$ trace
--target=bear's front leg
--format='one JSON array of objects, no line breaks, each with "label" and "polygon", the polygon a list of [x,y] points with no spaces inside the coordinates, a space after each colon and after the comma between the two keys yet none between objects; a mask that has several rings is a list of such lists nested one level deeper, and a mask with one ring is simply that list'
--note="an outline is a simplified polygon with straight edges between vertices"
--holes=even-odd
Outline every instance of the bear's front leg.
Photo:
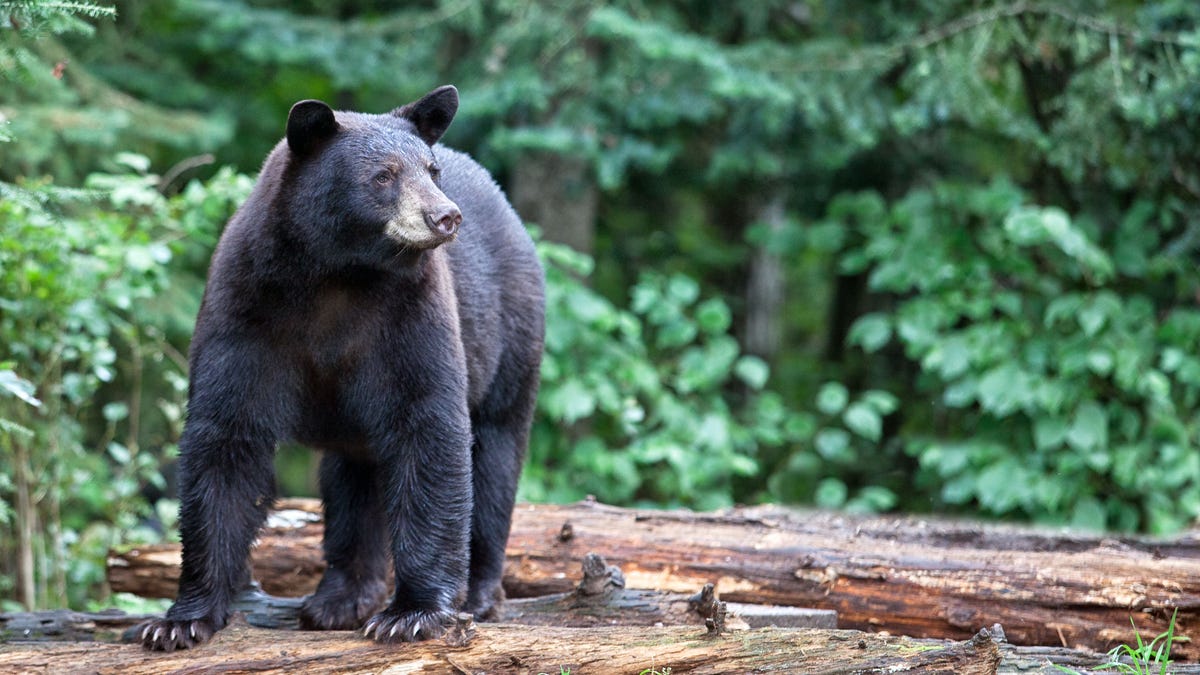
[{"label": "bear's front leg", "polygon": [[293,390],[285,369],[264,366],[271,360],[256,342],[227,338],[218,342],[211,338],[211,316],[207,322],[202,314],[193,340],[188,415],[181,441],[178,471],[182,565],[178,597],[163,619],[151,620],[140,627],[137,636],[145,648],[164,651],[191,648],[206,641],[227,622],[233,597],[249,582],[248,558],[251,546],[274,500],[273,454],[284,412],[289,407],[286,393]]},{"label": "bear's front leg", "polygon": [[138,639],[148,649],[169,652],[193,647],[205,642],[226,624],[234,595],[249,581],[248,556],[253,540],[273,501],[274,490],[270,443],[256,438],[220,438],[214,434],[204,439],[214,429],[200,430],[204,422],[189,421],[188,431],[182,441],[179,469],[180,493],[180,532],[182,544],[182,565],[178,597],[164,618],[148,621],[139,628]]},{"label": "bear's front leg", "polygon": [[389,606],[366,622],[363,634],[382,642],[415,641],[441,637],[453,623],[467,588],[472,500],[470,445],[470,423],[463,394],[463,398],[432,396],[391,409],[394,428],[382,437],[377,445],[379,488],[390,529],[395,575],[395,593]]}]

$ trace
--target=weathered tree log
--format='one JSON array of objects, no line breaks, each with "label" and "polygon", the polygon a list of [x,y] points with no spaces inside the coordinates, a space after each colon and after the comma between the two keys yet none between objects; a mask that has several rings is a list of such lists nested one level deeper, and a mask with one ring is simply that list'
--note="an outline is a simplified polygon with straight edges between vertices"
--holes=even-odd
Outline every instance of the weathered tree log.
[{"label": "weathered tree log", "polygon": [[[114,641],[119,630],[134,627],[147,617],[113,612],[90,614],[62,611],[0,615],[0,673],[325,672],[591,673],[642,672],[649,668],[676,673],[718,673],[757,669],[796,673],[955,672],[1012,675],[1062,675],[1055,664],[1088,672],[1109,659],[1096,653],[1049,647],[1018,647],[1006,643],[998,626],[978,634],[967,643],[898,638],[848,631],[774,628],[742,631],[713,637],[697,627],[652,627],[641,630],[625,626],[576,629],[487,624],[482,631],[470,625],[469,655],[460,658],[453,647],[438,642],[382,648],[351,633],[280,632],[251,628],[238,619],[209,644],[195,651],[167,655],[147,653],[138,645],[117,645],[80,640],[80,626],[98,640]],[[53,642],[22,642],[21,629],[28,626],[39,632],[63,623],[76,625],[56,633],[64,640]],[[1172,664],[1173,675],[1200,675],[1200,664]],[[993,665],[992,646],[998,647],[999,663]],[[623,653],[613,655],[627,639]]]},{"label": "weathered tree log", "polygon": [[259,673],[357,673],[380,672],[411,673],[639,673],[651,668],[677,675],[686,673],[775,672],[836,674],[884,672],[907,672],[982,675],[996,674],[1001,658],[998,644],[987,635],[959,643],[933,643],[857,632],[792,629],[760,629],[710,637],[701,629],[686,627],[611,627],[598,630],[482,624],[466,645],[452,647],[442,642],[382,646],[347,632],[294,632],[281,642],[278,632],[235,624],[198,649],[170,654],[150,654],[137,645],[90,643],[40,643],[0,649],[0,673],[49,673],[76,672],[125,674],[186,672]]},{"label": "weathered tree log", "polygon": [[[1144,637],[1163,633],[1174,607],[1179,609],[1176,633],[1188,637],[1200,626],[1200,542],[1194,534],[1171,540],[1108,537],[915,518],[866,517],[762,507],[719,514],[633,510],[586,503],[566,506],[520,505],[515,514],[504,587],[512,598],[567,592],[578,579],[577,564],[584,554],[594,550],[625,571],[628,587],[689,593],[706,583],[715,583],[723,600],[835,609],[840,627],[932,638],[965,639],[981,626],[1002,623],[1014,644],[1074,647],[1103,651],[1132,639],[1130,617]],[[262,537],[254,557],[256,576],[272,594],[302,594],[314,588],[320,568],[320,528],[314,503],[290,500]],[[174,593],[178,570],[178,548],[155,547],[112,555],[109,573],[113,589],[169,598]],[[1200,656],[1200,640],[1177,642],[1176,657],[1193,660]]]}]

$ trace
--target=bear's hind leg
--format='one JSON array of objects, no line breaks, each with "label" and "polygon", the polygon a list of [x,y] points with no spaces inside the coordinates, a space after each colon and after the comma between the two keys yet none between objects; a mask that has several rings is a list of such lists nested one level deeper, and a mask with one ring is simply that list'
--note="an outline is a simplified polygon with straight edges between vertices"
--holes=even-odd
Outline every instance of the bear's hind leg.
[{"label": "bear's hind leg", "polygon": [[[501,583],[517,487],[532,424],[538,386],[538,358],[532,358],[523,362],[525,366],[502,369],[498,377],[515,386],[508,387],[493,385],[493,389],[473,417],[474,444],[472,450],[474,500],[471,529],[469,585],[464,610],[480,620],[493,619],[496,605],[505,598]],[[510,365],[518,362],[510,357]]]},{"label": "bear's hind leg", "polygon": [[301,627],[310,630],[350,630],[359,628],[386,600],[387,530],[380,525],[386,521],[379,502],[376,475],[378,469],[368,463],[354,461],[337,454],[327,453],[322,459],[320,467],[320,485],[325,514],[324,550],[327,567],[316,591],[305,599],[300,614]]},{"label": "bear's hind leg", "polygon": [[505,552],[523,453],[523,435],[517,430],[483,424],[476,428],[476,445],[473,450],[475,470],[473,474],[474,508],[472,516],[470,566],[467,600],[462,610],[473,614],[477,620],[491,620],[495,606],[505,598],[501,583],[505,559]]}]

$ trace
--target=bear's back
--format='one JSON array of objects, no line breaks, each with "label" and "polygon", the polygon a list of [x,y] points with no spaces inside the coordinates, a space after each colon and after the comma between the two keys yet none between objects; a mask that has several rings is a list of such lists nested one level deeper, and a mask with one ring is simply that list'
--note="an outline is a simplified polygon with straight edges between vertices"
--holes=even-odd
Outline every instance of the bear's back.
[{"label": "bear's back", "polygon": [[494,381],[503,357],[514,361],[514,366],[527,359],[540,358],[544,329],[544,278],[532,240],[504,194],[487,171],[466,154],[438,145],[435,152],[441,171],[440,187],[462,212],[463,222],[456,240],[443,245],[450,261],[459,308],[462,337],[470,370],[472,404],[477,401]]}]

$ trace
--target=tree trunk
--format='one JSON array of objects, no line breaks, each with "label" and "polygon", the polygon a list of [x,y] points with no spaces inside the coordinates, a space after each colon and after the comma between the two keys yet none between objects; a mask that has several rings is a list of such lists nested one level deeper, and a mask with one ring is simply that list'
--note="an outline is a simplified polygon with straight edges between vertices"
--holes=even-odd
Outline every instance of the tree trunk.
[{"label": "tree trunk", "polygon": [[[597,552],[624,570],[627,587],[691,594],[706,583],[714,583],[723,600],[836,610],[841,627],[933,638],[964,639],[983,626],[1001,623],[1015,644],[1078,647],[1102,651],[1133,640],[1130,617],[1143,637],[1165,632],[1173,608],[1179,608],[1176,634],[1187,636],[1196,630],[1200,608],[1200,542],[1195,534],[1171,540],[1107,537],[914,518],[868,517],[764,507],[713,514],[624,509],[583,502],[575,505],[518,505],[509,543],[505,587],[509,597],[530,597],[570,591],[579,578],[578,564],[587,552]],[[256,576],[270,594],[310,593],[321,570],[317,503],[290,499],[263,533],[254,558]],[[108,573],[113,589],[158,597],[173,597],[178,577],[178,546],[158,546],[112,554]],[[1176,642],[1176,657],[1193,659],[1200,655],[1200,643]]]},{"label": "tree trunk", "polygon": [[[778,254],[772,251],[769,245],[760,245],[754,249],[749,265],[746,290],[746,311],[743,344],[747,352],[772,362],[780,349],[783,331],[782,321],[786,279],[784,266]],[[757,215],[757,222],[766,226],[769,232],[768,241],[782,230],[786,224],[785,191],[777,190],[764,204]]]},{"label": "tree trunk", "polygon": [[524,221],[535,224],[540,227],[547,240],[568,245],[575,250],[592,255],[594,247],[595,228],[598,200],[598,192],[586,160],[549,153],[529,154],[516,163],[513,169],[510,196],[515,208]]},{"label": "tree trunk", "polygon": [[14,446],[14,460],[16,491],[16,518],[18,530],[18,539],[17,580],[22,604],[29,610],[36,609],[37,592],[35,574],[34,538],[33,534],[37,518],[31,493],[32,479],[30,475],[30,459],[27,446],[22,441],[15,441]]}]

